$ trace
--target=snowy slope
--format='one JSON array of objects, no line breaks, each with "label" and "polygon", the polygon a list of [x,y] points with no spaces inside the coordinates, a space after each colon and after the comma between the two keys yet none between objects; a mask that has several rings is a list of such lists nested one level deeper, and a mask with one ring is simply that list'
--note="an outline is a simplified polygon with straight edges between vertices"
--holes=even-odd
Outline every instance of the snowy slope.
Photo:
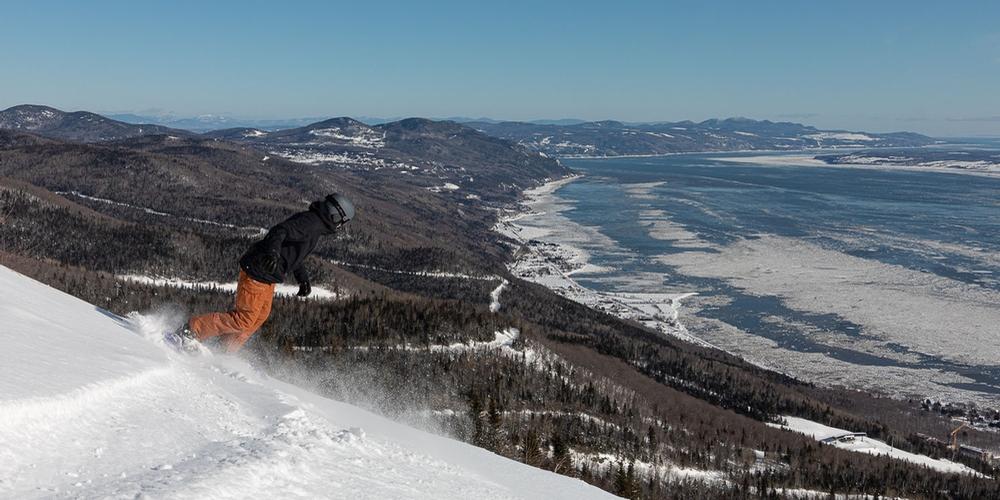
[{"label": "snowy slope", "polygon": [[163,322],[154,317],[118,318],[91,305],[0,266],[0,471],[0,498],[64,497],[157,498],[598,498],[611,496],[580,481],[538,470],[456,441],[425,433],[261,375],[239,358],[221,355],[192,358],[174,354],[154,340]]},{"label": "snowy slope", "polygon": [[[916,454],[893,447],[884,442],[866,436],[864,437],[853,437],[834,441],[830,444],[839,448],[875,455],[882,455],[929,467],[942,472],[961,473],[980,475],[978,472],[963,464],[950,461],[946,459],[936,459],[923,455]],[[791,430],[810,436],[819,441],[830,438],[848,435],[849,431],[828,426],[798,417],[784,416],[785,425],[768,424]]]}]

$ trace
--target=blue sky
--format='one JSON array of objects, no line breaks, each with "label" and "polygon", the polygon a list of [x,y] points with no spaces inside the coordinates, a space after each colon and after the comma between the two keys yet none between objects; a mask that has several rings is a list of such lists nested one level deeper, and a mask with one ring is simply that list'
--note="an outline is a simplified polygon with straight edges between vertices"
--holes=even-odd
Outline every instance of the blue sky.
[{"label": "blue sky", "polygon": [[105,112],[169,112],[179,115],[220,114],[249,118],[280,118],[326,116],[486,116],[503,119],[574,118],[646,121],[738,116],[799,121],[819,126],[881,131],[906,129],[940,135],[1000,135],[1000,2],[793,1],[673,2],[669,1],[343,2],[208,1],[198,2],[24,2],[0,2],[0,108],[25,102]]}]

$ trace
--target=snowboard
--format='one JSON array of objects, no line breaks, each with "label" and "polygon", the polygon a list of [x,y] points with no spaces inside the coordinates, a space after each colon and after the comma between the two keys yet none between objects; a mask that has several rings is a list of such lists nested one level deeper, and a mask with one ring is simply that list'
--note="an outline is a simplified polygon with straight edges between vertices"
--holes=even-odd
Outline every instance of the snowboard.
[{"label": "snowboard", "polygon": [[185,338],[176,331],[169,331],[164,334],[163,340],[165,344],[177,352],[190,355],[196,355],[204,352],[205,349],[197,340]]}]

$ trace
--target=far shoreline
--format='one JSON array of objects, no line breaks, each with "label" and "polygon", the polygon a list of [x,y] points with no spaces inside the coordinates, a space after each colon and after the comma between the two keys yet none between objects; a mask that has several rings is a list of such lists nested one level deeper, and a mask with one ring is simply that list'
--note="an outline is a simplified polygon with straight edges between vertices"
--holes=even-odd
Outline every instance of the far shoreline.
[{"label": "far shoreline", "polygon": [[[1000,171],[986,171],[955,167],[925,166],[897,164],[831,163],[815,158],[822,154],[867,150],[898,149],[891,148],[845,147],[843,148],[831,148],[796,150],[746,150],[683,152],[643,155],[589,156],[559,156],[558,160],[580,160],[584,161],[672,157],[687,155],[715,155],[761,153],[757,155],[728,157],[724,156],[712,157],[719,161],[751,165],[797,167],[822,167],[869,170],[922,172],[967,175],[994,178],[1000,177]],[[929,147],[924,145],[913,149]],[[778,156],[772,153],[785,153]],[[779,162],[774,160],[788,158]]]}]

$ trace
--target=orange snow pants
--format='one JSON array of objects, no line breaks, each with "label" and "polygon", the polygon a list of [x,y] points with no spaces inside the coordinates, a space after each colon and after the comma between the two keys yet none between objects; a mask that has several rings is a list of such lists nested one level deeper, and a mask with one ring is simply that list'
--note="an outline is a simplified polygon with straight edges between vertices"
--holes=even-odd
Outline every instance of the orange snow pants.
[{"label": "orange snow pants", "polygon": [[221,342],[226,352],[237,352],[245,343],[263,324],[270,314],[275,287],[275,284],[261,283],[251,278],[241,269],[236,293],[234,310],[228,312],[212,313],[192,317],[189,322],[189,328],[200,341],[217,336],[221,336]]}]

